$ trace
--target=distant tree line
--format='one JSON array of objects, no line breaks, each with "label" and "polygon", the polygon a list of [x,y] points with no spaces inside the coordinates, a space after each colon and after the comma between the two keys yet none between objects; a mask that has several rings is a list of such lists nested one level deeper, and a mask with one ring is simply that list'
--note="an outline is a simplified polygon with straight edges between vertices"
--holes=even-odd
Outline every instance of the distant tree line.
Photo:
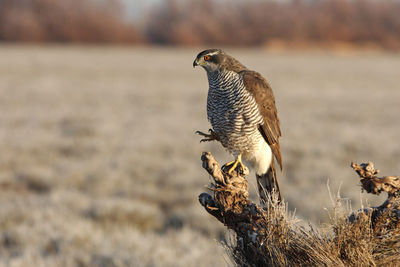
[{"label": "distant tree line", "polygon": [[121,6],[119,0],[106,0],[102,1],[94,0],[0,0],[0,41],[55,42],[136,42],[141,40],[141,34],[123,18],[123,11]]},{"label": "distant tree line", "polygon": [[400,1],[392,0],[303,0],[281,1],[267,0],[263,1],[193,0],[181,1],[169,0],[156,5],[148,12],[133,22],[128,20],[124,15],[122,6],[119,0],[0,0],[0,40],[5,41],[68,42],[126,42],[135,43],[139,42],[168,45],[218,45],[251,46],[267,45],[277,40],[282,42],[299,44],[344,42],[359,45],[369,44],[389,49],[400,49]]}]

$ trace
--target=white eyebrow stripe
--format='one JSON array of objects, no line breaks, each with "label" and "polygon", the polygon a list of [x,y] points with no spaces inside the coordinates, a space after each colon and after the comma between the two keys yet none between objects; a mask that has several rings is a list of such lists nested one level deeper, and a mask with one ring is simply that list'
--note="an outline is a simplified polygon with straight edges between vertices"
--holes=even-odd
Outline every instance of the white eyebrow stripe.
[{"label": "white eyebrow stripe", "polygon": [[206,55],[212,56],[215,55],[219,53],[219,51],[217,51],[213,52]]}]

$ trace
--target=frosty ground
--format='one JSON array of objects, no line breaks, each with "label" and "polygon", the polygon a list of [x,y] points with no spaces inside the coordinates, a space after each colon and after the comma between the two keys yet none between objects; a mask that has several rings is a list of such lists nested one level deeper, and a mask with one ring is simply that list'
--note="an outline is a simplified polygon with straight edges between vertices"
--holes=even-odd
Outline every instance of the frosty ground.
[{"label": "frosty ground", "polygon": [[[197,201],[197,195],[204,191],[210,180],[201,167],[200,156],[202,151],[211,151],[221,163],[232,159],[217,143],[199,144],[200,137],[193,134],[197,130],[207,131],[206,107],[207,83],[205,72],[191,65],[200,48],[95,47],[89,46],[20,46],[2,45],[0,49],[0,200],[0,266],[223,266],[229,264],[219,241],[227,237],[222,226],[204,211]],[[341,196],[350,200],[354,209],[368,204],[366,194],[360,194],[357,177],[349,166],[351,161],[360,162],[372,161],[385,175],[399,175],[400,148],[398,144],[400,103],[400,54],[365,52],[360,53],[309,51],[290,52],[225,48],[229,52],[250,68],[258,71],[268,79],[275,93],[283,135],[281,141],[284,169],[279,178],[282,195],[299,218],[317,225],[328,221],[325,209],[332,206],[326,183],[334,195],[340,189]],[[256,199],[255,178],[252,172],[248,178],[253,199]]]}]

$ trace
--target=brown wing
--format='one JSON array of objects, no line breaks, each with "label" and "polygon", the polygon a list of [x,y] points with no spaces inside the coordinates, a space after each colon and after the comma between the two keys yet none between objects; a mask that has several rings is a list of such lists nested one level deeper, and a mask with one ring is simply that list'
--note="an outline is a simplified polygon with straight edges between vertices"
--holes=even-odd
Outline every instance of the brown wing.
[{"label": "brown wing", "polygon": [[282,160],[280,151],[279,140],[278,140],[281,135],[280,124],[277,113],[274,96],[271,88],[265,79],[258,73],[254,71],[245,70],[238,73],[243,76],[243,81],[246,89],[252,94],[255,99],[257,103],[262,116],[264,120],[263,124],[259,126],[259,130],[266,141],[270,146],[273,153],[282,170]]}]

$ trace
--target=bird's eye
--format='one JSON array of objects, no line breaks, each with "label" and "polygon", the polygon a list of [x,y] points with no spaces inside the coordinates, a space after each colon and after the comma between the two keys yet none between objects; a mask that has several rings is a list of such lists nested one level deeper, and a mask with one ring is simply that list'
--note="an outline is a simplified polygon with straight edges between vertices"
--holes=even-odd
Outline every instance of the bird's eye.
[{"label": "bird's eye", "polygon": [[204,55],[204,60],[206,61],[210,60],[210,56],[206,55],[205,57]]}]

